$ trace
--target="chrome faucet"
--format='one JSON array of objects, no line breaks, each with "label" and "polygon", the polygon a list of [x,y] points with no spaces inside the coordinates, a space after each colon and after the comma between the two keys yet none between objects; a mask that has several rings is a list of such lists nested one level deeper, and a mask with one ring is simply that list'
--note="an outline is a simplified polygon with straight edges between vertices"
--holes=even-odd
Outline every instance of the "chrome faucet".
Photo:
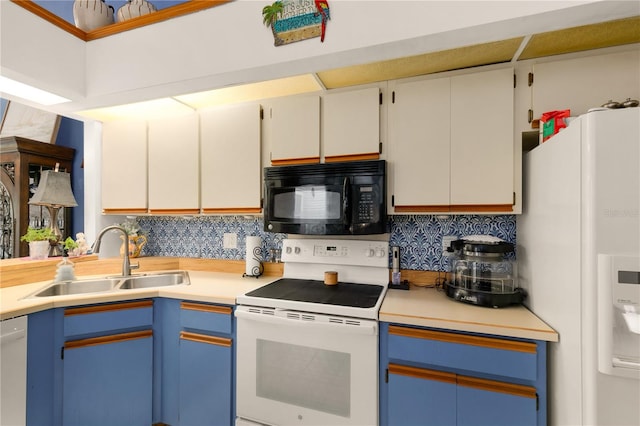
[{"label": "chrome faucet", "polygon": [[112,225],[103,229],[98,235],[94,244],[92,248],[93,253],[99,253],[102,237],[105,233],[111,230],[118,230],[122,232],[124,236],[124,247],[122,271],[122,276],[127,277],[131,275],[131,269],[139,269],[139,263],[133,265],[130,263],[130,259],[128,245],[128,234],[126,230],[122,227],[117,225]]}]

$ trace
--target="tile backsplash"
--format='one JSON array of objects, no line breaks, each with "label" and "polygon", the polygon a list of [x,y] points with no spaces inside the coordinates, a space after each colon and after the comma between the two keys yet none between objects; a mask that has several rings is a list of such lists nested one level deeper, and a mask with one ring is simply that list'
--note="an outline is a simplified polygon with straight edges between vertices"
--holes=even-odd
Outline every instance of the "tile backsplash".
[{"label": "tile backsplash", "polygon": [[[245,256],[245,246],[246,236],[256,235],[262,237],[262,249],[263,259],[269,259],[269,249],[281,247],[285,234],[264,233],[262,217],[246,216],[208,216],[188,218],[176,217],[153,216],[137,218],[140,226],[149,239],[141,254],[149,256],[167,256],[243,260]],[[514,215],[455,215],[447,216],[425,215],[389,215],[388,228],[390,236],[390,245],[400,247],[401,257],[400,267],[404,269],[442,271],[448,270],[448,258],[442,255],[442,238],[451,235],[458,237],[467,235],[488,234],[512,243],[516,243],[516,221]],[[237,249],[223,249],[224,233],[237,233]]]}]

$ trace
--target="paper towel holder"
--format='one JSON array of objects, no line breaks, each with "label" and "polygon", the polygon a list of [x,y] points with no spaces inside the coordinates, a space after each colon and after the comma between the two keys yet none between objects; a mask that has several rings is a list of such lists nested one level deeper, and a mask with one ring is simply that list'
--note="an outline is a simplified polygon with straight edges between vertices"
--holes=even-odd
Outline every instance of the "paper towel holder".
[{"label": "paper towel holder", "polygon": [[[263,273],[264,269],[261,259],[262,252],[261,243],[261,238],[253,236],[247,236],[247,247],[246,259],[247,265],[245,268],[245,273],[241,276],[246,277],[251,277],[256,278],[260,277]],[[250,238],[257,240],[253,243],[258,243],[251,247],[248,242]],[[252,261],[253,265],[249,265],[250,260]]]}]

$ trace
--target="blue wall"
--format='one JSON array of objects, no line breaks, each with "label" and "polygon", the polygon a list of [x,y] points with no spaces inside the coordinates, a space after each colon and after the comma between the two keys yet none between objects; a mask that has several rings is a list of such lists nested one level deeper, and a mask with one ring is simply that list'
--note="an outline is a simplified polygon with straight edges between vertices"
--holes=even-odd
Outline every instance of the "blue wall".
[{"label": "blue wall", "polygon": [[[72,148],[76,150],[73,162],[71,174],[72,178],[72,189],[78,205],[77,207],[73,208],[72,214],[71,235],[75,237],[75,233],[84,231],[84,171],[83,167],[84,149],[84,123],[80,121],[65,117],[62,116],[55,144],[58,145]],[[7,99],[0,99],[0,116],[4,117],[4,113],[8,104]]]},{"label": "blue wall", "polygon": [[[262,240],[262,249],[263,259],[268,259],[269,248],[281,248],[282,240],[286,235],[263,232],[263,222],[261,217],[230,216],[204,216],[191,218],[150,216],[137,218],[141,228],[148,239],[147,245],[143,248],[142,255],[149,256],[167,256],[241,260],[245,258],[245,242],[248,235],[260,236]],[[449,258],[442,256],[442,236],[491,235],[512,243],[516,243],[516,221],[514,215],[498,215],[494,216],[474,215],[439,216],[427,215],[389,216],[388,230],[390,234],[390,244],[401,247],[401,260],[400,265],[402,269],[441,271],[449,271]],[[223,249],[223,233],[236,233],[238,237],[238,249]]]}]

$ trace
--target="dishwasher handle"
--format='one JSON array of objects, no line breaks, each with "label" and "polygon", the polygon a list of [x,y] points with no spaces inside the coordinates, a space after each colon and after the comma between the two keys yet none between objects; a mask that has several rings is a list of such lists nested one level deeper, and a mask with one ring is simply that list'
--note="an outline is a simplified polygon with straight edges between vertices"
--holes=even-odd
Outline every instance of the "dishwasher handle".
[{"label": "dishwasher handle", "polygon": [[[284,325],[289,326],[330,329],[335,332],[340,332],[352,334],[373,335],[377,335],[378,331],[378,325],[376,321],[372,320],[363,320],[339,317],[333,317],[317,314],[292,313],[296,318],[286,317],[288,311],[270,310],[270,313],[253,312],[239,308],[235,310],[236,318],[277,325]],[[313,319],[302,319],[306,316]],[[260,308],[261,312],[267,311]]]},{"label": "dishwasher handle", "polygon": [[17,329],[17,330],[4,334],[3,333],[0,337],[0,345],[2,345],[10,343],[26,337],[26,330],[24,329]]}]

